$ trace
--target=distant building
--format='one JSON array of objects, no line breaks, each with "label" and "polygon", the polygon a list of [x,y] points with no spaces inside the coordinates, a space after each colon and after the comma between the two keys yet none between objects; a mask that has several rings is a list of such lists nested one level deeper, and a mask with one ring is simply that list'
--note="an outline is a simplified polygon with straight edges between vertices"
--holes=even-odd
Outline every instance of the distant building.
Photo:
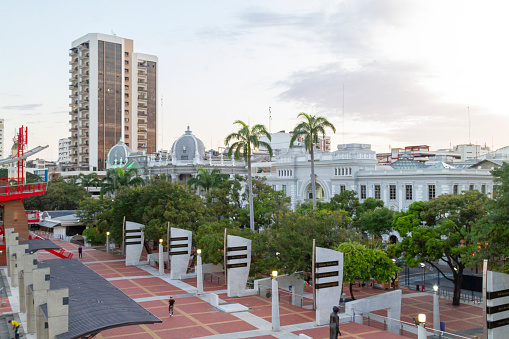
[{"label": "distant building", "polygon": [[63,139],[59,139],[58,152],[58,156],[57,165],[61,168],[63,168],[70,167],[71,161],[70,152],[71,154],[71,140],[68,138],[61,138]]},{"label": "distant building", "polygon": [[469,144],[461,144],[454,147],[453,153],[458,153],[461,157],[461,161],[477,161],[483,156],[490,152],[490,148],[485,146]]},{"label": "distant building", "polygon": [[122,139],[134,151],[155,152],[157,148],[158,80],[158,58],[152,55],[133,53],[133,40],[97,33],[90,33],[73,42],[69,54],[71,59],[70,80],[70,133],[70,156],[72,168],[82,170],[103,170],[106,166],[106,156],[110,148]]},{"label": "distant building", "polygon": [[0,117],[0,159],[3,159],[4,157],[4,119],[1,119]]}]

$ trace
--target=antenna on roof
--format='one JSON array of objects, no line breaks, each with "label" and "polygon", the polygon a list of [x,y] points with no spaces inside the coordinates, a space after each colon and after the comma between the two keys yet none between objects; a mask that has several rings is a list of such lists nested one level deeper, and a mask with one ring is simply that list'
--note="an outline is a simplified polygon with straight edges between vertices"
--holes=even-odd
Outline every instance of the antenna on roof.
[{"label": "antenna on roof", "polygon": [[269,134],[271,134],[271,123],[272,119],[271,112],[271,106],[269,106]]},{"label": "antenna on roof", "polygon": [[469,106],[467,107],[468,113],[469,129],[469,144],[471,144],[471,124],[470,115]]},{"label": "antenna on roof", "polygon": [[345,116],[344,95],[344,83],[343,85],[343,144],[345,144]]},{"label": "antenna on roof", "polygon": [[116,36],[116,35],[112,29],[111,31],[112,35]]}]

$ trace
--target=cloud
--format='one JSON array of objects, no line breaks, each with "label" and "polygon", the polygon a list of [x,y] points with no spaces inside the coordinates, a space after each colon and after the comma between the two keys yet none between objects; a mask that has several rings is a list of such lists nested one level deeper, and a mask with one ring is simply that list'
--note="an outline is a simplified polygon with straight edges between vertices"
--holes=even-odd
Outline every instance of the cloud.
[{"label": "cloud", "polygon": [[317,26],[323,19],[324,14],[321,12],[317,12],[298,14],[279,13],[274,11],[271,11],[260,8],[250,8],[245,12],[241,13],[238,17],[241,21],[243,27],[268,27],[272,28],[277,27],[304,27]]},{"label": "cloud", "polygon": [[41,104],[24,104],[20,105],[15,105],[5,106],[1,107],[1,109],[12,110],[33,110],[35,109],[44,106]]},{"label": "cloud", "polygon": [[[296,104],[303,107],[314,107],[314,113],[325,116],[335,123],[342,123],[343,109],[343,85],[344,87],[344,102],[347,133],[358,142],[374,142],[381,139],[390,140],[394,145],[423,144],[436,144],[445,145],[468,142],[468,120],[466,114],[466,106],[460,103],[445,102],[440,96],[420,85],[420,80],[428,74],[425,68],[416,64],[386,61],[360,64],[353,70],[343,63],[332,63],[309,70],[295,72],[288,78],[275,84],[283,89],[278,96],[279,100]],[[492,126],[503,126],[509,122],[509,118],[483,112],[483,118],[475,120],[476,138],[470,141],[482,143],[491,139],[485,131],[491,131],[496,135],[500,134]],[[477,107],[475,111],[483,111],[483,107]]]}]

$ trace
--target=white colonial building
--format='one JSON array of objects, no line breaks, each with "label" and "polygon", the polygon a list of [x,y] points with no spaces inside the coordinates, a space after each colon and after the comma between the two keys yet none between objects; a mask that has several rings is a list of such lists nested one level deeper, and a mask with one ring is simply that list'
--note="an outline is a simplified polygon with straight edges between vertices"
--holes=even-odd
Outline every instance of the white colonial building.
[{"label": "white colonial building", "polygon": [[[407,156],[402,156],[390,165],[380,166],[375,153],[369,144],[338,144],[336,152],[315,151],[316,196],[319,201],[327,202],[335,195],[345,190],[354,190],[361,201],[371,197],[382,200],[386,206],[395,210],[404,210],[414,201],[425,201],[443,194],[458,193],[471,189],[475,189],[490,195],[493,189],[493,182],[489,169],[467,168],[472,165],[446,163],[437,158],[428,166]],[[192,134],[188,126],[184,134],[174,142],[170,151],[160,151],[155,153],[133,152],[121,141],[108,152],[107,167],[137,168],[140,175],[146,178],[164,174],[168,179],[185,182],[190,178],[195,176],[200,167],[209,170],[217,168],[223,173],[231,175],[238,174],[247,175],[247,167],[243,160],[237,161],[228,157],[226,149],[222,152],[206,151],[202,141]],[[291,206],[294,210],[298,204],[312,200],[310,153],[304,149],[302,143],[296,142],[293,148],[289,148],[290,135],[282,132],[274,134],[271,143],[275,154],[271,159],[264,149],[252,157],[252,175],[267,178],[267,183],[277,190],[283,190],[291,200]]]},{"label": "white colonial building", "polygon": [[[458,193],[471,189],[476,189],[487,194],[491,194],[493,189],[493,181],[489,170],[482,169],[457,168],[452,165],[439,162],[431,166],[427,166],[417,161],[407,158],[400,159],[389,166],[378,166],[376,154],[368,144],[346,144],[338,146],[337,152],[315,152],[316,196],[319,201],[329,201],[331,197],[345,190],[351,190],[356,191],[361,202],[370,197],[382,200],[387,207],[397,210],[406,209],[413,201],[425,201],[443,194]],[[312,200],[310,154],[299,144],[290,149],[281,149],[271,163],[259,163],[253,165],[253,175],[265,177],[268,183],[278,190],[283,190],[291,199],[291,205],[294,209],[298,204]]]}]

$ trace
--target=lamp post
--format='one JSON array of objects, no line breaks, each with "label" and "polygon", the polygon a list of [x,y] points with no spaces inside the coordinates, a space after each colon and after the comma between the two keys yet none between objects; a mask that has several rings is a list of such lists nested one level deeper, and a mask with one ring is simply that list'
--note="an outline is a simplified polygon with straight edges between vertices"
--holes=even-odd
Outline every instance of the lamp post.
[{"label": "lamp post", "polygon": [[422,291],[424,291],[425,287],[425,265],[426,267],[425,263],[420,263],[421,268],[422,268],[423,284]]},{"label": "lamp post", "polygon": [[418,331],[418,339],[426,339],[427,337],[426,328],[425,330],[426,315],[424,314],[419,314],[418,317],[418,321],[419,323],[417,327]]},{"label": "lamp post", "polygon": [[439,331],[440,329],[440,322],[439,305],[439,301],[438,294],[439,286],[435,284],[433,287],[434,292],[433,299],[433,326],[434,330]]},{"label": "lamp post", "polygon": [[204,293],[203,288],[203,281],[202,266],[201,249],[197,249],[197,265],[196,269],[197,275],[197,294],[200,295]]},{"label": "lamp post", "polygon": [[279,308],[278,287],[277,277],[278,273],[277,271],[272,271],[272,330],[276,332],[280,330]]},{"label": "lamp post", "polygon": [[110,249],[109,237],[110,233],[109,231],[107,232],[106,233],[106,252],[109,253]]},{"label": "lamp post", "polygon": [[164,261],[163,244],[163,239],[159,239],[159,275],[164,275]]}]

